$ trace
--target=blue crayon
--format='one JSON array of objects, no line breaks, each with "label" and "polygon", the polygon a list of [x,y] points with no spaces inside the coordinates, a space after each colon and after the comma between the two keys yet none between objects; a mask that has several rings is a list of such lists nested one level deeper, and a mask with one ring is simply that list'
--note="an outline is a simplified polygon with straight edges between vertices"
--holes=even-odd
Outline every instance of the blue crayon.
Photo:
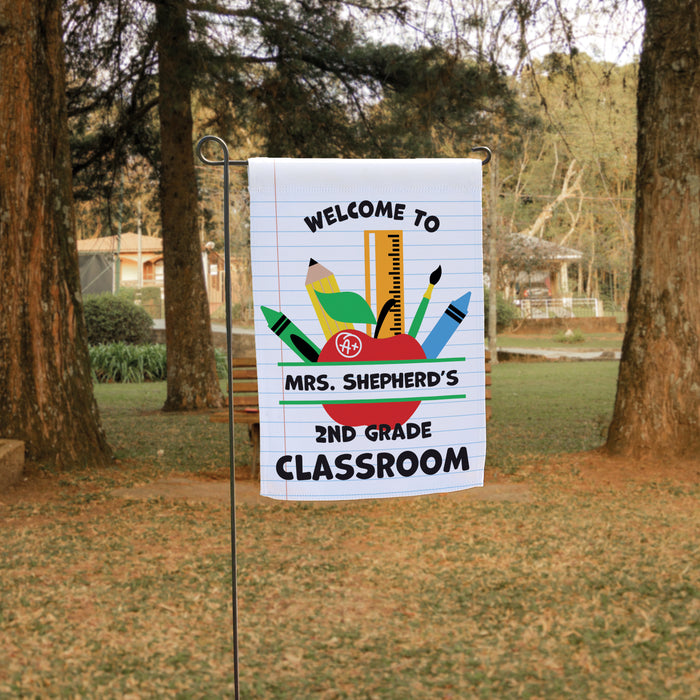
[{"label": "blue crayon", "polygon": [[467,292],[462,296],[451,303],[444,312],[435,325],[422,345],[423,350],[427,359],[436,359],[456,330],[459,325],[467,314],[471,295],[471,292]]}]

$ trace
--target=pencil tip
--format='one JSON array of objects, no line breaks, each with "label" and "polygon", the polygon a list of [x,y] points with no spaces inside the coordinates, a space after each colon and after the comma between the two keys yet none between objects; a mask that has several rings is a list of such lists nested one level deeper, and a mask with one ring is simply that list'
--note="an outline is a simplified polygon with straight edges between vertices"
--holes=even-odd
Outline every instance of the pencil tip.
[{"label": "pencil tip", "polygon": [[311,266],[319,263],[312,258],[310,258],[309,265],[310,268]]}]

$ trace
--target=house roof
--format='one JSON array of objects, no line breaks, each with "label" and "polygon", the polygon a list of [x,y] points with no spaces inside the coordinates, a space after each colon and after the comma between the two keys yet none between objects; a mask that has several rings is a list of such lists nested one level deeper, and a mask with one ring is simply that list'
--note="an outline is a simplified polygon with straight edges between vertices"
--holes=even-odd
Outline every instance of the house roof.
[{"label": "house roof", "polygon": [[[137,253],[139,248],[139,238],[138,234],[132,233],[121,233],[121,243],[118,247],[117,235],[95,238],[78,240],[77,247],[79,253],[95,252],[103,252],[116,253],[119,246],[120,254]],[[163,247],[162,239],[158,237],[141,235],[141,247],[142,253],[162,253]]]},{"label": "house roof", "polygon": [[575,249],[559,245],[543,239],[518,233],[511,233],[507,238],[507,245],[511,253],[516,253],[522,256],[529,256],[544,261],[554,262],[577,261],[582,260],[584,256],[582,252]]}]

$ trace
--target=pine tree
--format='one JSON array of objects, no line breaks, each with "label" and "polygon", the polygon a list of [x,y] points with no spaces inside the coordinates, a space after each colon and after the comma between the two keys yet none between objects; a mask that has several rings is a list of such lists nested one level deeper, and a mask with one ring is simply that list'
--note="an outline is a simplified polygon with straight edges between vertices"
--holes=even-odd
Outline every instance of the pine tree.
[{"label": "pine tree", "polygon": [[[141,152],[158,165],[165,265],[165,295],[168,354],[168,397],[164,408],[181,409],[220,405],[222,399],[217,387],[201,263],[196,190],[193,168],[191,101],[196,92],[205,103],[221,136],[230,137],[235,148],[237,136],[258,139],[267,155],[305,156],[434,155],[434,138],[425,138],[440,121],[480,107],[472,95],[480,89],[494,93],[503,87],[492,70],[487,81],[475,67],[466,68],[440,49],[410,49],[368,41],[360,30],[360,24],[391,17],[400,22],[406,15],[405,3],[373,0],[359,4],[334,0],[263,0],[247,3],[170,0],[93,0],[88,4],[76,0],[66,5],[76,19],[70,42],[71,75],[76,77],[72,103],[81,138],[76,150],[78,171],[87,175],[82,181],[109,190],[108,165],[119,168],[128,152]],[[159,149],[151,148],[148,109],[154,102],[156,76],[159,113]],[[388,90],[403,107],[382,112],[375,106]],[[82,49],[87,40],[80,27],[92,29],[93,44],[86,65]]]}]

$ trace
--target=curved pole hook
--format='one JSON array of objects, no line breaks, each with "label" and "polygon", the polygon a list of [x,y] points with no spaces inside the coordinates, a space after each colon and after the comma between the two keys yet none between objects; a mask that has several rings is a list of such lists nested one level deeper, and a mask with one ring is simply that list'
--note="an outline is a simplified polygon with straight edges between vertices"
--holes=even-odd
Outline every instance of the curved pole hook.
[{"label": "curved pole hook", "polygon": [[490,162],[492,156],[492,152],[488,147],[484,146],[478,146],[470,148],[472,152],[483,152],[487,155],[482,161],[482,166],[484,166]]},{"label": "curved pole hook", "polygon": [[[208,165],[224,165],[228,160],[228,148],[225,142],[220,137],[208,135],[201,138],[196,145],[196,153],[199,159],[204,163]],[[203,153],[203,146],[208,142],[215,142],[220,145],[226,158],[223,160],[214,161],[207,158]]]},{"label": "curved pole hook", "polygon": [[[229,160],[229,151],[227,145],[220,137],[208,135],[201,138],[196,145],[196,153],[199,159],[204,163],[208,165],[214,165],[219,166],[229,164],[227,165],[242,166],[247,165],[247,160]],[[224,160],[209,160],[203,153],[203,147],[208,142],[214,142],[220,145],[224,153]]]}]

